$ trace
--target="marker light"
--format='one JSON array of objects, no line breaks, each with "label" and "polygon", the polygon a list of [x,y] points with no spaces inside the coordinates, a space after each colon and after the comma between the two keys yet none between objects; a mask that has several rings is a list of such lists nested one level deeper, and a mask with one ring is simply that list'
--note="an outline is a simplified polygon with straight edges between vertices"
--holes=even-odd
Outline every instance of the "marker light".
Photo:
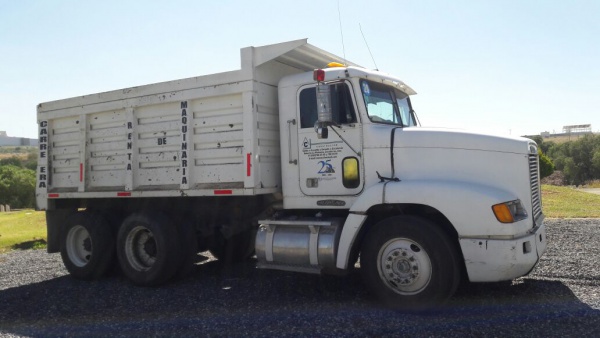
[{"label": "marker light", "polygon": [[358,163],[358,159],[354,157],[345,157],[342,163],[342,170],[343,184],[345,188],[352,189],[356,188],[360,185],[359,168]]},{"label": "marker light", "polygon": [[508,206],[505,204],[497,204],[492,207],[494,213],[499,222],[504,223],[513,223],[514,219],[510,211]]},{"label": "marker light", "polygon": [[492,206],[492,209],[495,215],[499,222],[504,223],[511,223],[527,218],[527,214],[519,200],[512,201],[503,203]]},{"label": "marker light", "polygon": [[313,73],[313,78],[316,82],[317,81],[321,82],[325,80],[325,71],[322,69],[315,69]]},{"label": "marker light", "polygon": [[329,68],[332,68],[345,67],[345,65],[337,62],[331,62],[327,64],[328,69]]}]

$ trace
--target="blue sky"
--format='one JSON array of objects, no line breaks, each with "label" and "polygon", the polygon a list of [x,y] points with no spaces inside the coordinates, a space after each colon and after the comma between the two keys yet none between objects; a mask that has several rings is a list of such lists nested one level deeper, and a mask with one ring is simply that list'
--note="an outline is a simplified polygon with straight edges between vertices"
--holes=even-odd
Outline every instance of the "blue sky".
[{"label": "blue sky", "polygon": [[564,125],[591,123],[594,131],[600,130],[600,0],[544,1],[524,0],[470,1],[397,0],[389,1],[339,1],[344,40],[342,45],[337,0],[217,1],[60,1],[0,0],[0,129],[8,132],[9,136],[36,137],[36,104],[43,102],[151,83],[239,69],[239,48],[307,38],[309,43],[338,55],[345,53],[346,58],[367,68],[375,68],[359,30],[360,24],[379,69],[399,77],[419,93],[413,97],[413,104],[423,125],[466,129],[513,135],[538,134],[543,131],[560,132]]}]

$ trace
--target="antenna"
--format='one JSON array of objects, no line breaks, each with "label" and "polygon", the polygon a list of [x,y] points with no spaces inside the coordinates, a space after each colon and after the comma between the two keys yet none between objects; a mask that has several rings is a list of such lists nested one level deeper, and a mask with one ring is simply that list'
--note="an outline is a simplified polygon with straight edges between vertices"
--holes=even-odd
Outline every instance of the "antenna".
[{"label": "antenna", "polygon": [[338,0],[337,2],[338,12],[338,16],[340,29],[341,39],[343,51],[343,55],[344,63],[346,64],[347,62],[345,52],[344,40],[343,33],[341,18],[340,3],[340,1]]},{"label": "antenna", "polygon": [[375,66],[375,70],[379,71],[378,70],[378,68],[372,53],[370,49],[361,27],[360,22],[359,24],[359,28],[361,32],[361,34],[368,50],[373,62]]}]

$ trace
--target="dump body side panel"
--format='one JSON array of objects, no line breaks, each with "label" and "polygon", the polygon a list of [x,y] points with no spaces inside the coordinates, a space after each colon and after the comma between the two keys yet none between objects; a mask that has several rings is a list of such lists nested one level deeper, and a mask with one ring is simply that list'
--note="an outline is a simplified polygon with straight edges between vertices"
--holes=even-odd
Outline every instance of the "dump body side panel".
[{"label": "dump body side panel", "polygon": [[[275,192],[280,186],[279,135],[277,128],[277,102],[274,87],[241,78],[237,82],[172,91],[164,84],[163,94],[140,97],[128,95],[117,101],[99,102],[94,95],[90,96],[90,104],[68,108],[68,102],[62,102],[63,108],[45,111],[43,104],[39,109],[39,119],[47,135],[46,149],[47,163],[40,162],[40,172],[47,173],[46,190],[38,189],[38,199],[43,199],[46,191],[49,198],[90,198],[126,196],[135,196],[136,192],[160,192],[160,197],[166,194],[214,195],[216,190],[221,193],[250,195]],[[80,98],[75,98],[73,104],[85,102]],[[144,197],[152,197],[153,193],[146,193]]]}]

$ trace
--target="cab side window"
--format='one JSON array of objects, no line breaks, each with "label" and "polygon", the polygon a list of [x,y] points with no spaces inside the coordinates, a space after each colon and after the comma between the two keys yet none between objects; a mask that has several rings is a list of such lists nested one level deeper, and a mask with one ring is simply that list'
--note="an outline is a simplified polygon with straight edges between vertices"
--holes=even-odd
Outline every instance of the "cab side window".
[{"label": "cab side window", "polygon": [[[336,124],[348,124],[357,122],[354,106],[349,88],[346,84],[342,83],[330,85],[331,95],[331,101],[333,120]],[[299,96],[300,110],[300,120],[301,128],[310,128],[314,127],[318,114],[316,96],[316,90],[315,86],[310,88],[306,88],[301,91]]]}]

